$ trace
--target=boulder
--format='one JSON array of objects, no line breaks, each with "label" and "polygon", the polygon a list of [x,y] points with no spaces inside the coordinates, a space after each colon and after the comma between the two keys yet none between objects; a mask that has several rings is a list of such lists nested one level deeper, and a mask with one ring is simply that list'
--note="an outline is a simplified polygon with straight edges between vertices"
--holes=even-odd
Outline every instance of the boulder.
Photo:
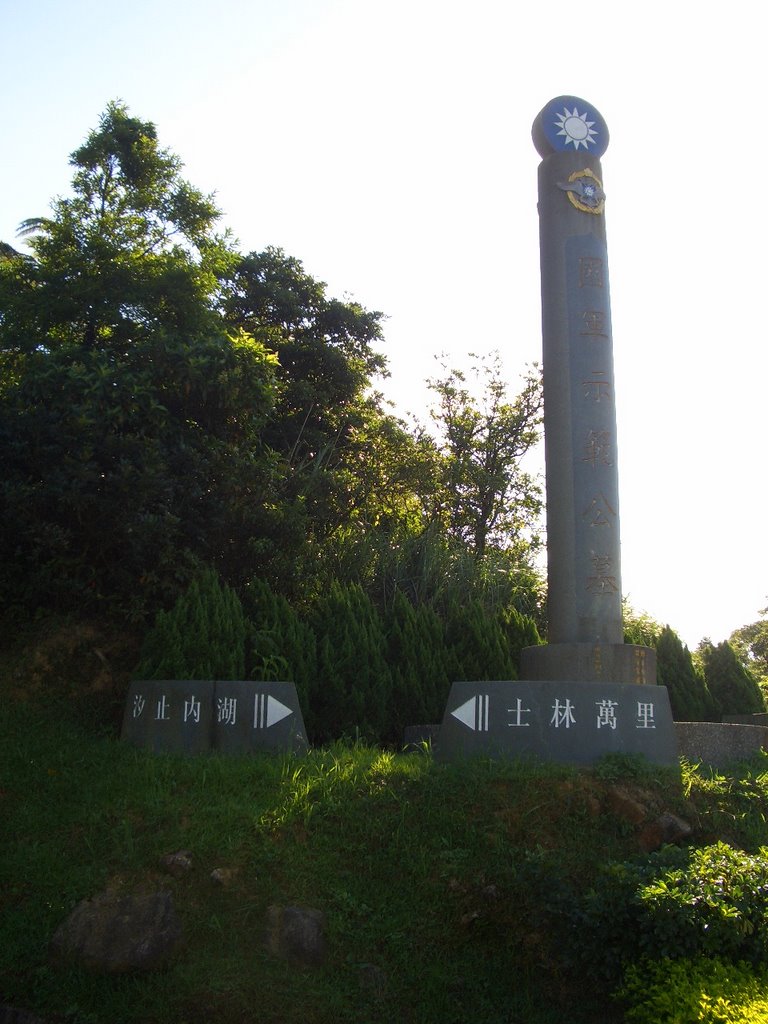
[{"label": "boulder", "polygon": [[182,877],[190,872],[193,866],[192,853],[187,850],[180,850],[173,853],[170,853],[161,858],[160,865],[166,872],[174,877]]},{"label": "boulder", "polygon": [[659,848],[663,845],[676,843],[688,838],[694,831],[689,823],[670,812],[665,812],[646,825],[641,831],[638,837],[640,848],[645,852],[651,852]]},{"label": "boulder", "polygon": [[606,794],[606,802],[611,812],[619,819],[631,825],[637,825],[648,817],[648,809],[636,796],[620,786],[613,786]]},{"label": "boulder", "polygon": [[214,884],[224,888],[227,888],[232,885],[239,873],[237,868],[225,868],[215,868],[210,875],[210,879]]},{"label": "boulder", "polygon": [[318,966],[323,963],[326,954],[325,933],[325,916],[321,911],[311,908],[295,906],[284,907],[273,905],[268,908],[266,942],[269,949],[273,954],[292,960],[306,966]]},{"label": "boulder", "polygon": [[156,969],[164,964],[175,950],[181,938],[182,930],[173,905],[171,894],[165,891],[138,893],[106,891],[79,903],[54,934],[51,944],[51,955],[57,960],[77,963],[93,971],[112,974]]}]

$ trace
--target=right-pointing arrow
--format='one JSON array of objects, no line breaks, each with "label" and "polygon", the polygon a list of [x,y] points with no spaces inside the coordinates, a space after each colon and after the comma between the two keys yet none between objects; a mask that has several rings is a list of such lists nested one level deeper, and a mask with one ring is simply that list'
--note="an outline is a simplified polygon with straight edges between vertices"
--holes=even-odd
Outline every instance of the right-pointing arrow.
[{"label": "right-pointing arrow", "polygon": [[255,698],[254,705],[254,716],[253,725],[254,729],[268,729],[288,716],[293,714],[293,710],[271,696],[260,692]]},{"label": "right-pointing arrow", "polygon": [[289,715],[293,714],[293,710],[280,702],[275,698],[270,696],[268,699],[267,712],[266,728],[269,728]]}]

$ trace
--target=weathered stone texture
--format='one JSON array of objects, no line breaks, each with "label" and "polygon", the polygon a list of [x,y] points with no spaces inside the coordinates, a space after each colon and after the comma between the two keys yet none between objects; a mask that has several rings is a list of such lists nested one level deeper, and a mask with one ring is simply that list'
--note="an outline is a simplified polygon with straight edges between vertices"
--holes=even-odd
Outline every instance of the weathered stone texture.
[{"label": "weathered stone texture", "polygon": [[51,952],[55,959],[76,962],[91,970],[107,973],[120,973],[151,970],[163,965],[175,950],[181,938],[182,930],[169,892],[129,893],[106,891],[79,903],[54,934],[51,944]]},{"label": "weathered stone texture", "polygon": [[266,940],[269,950],[274,954],[300,963],[306,966],[318,966],[323,963],[326,953],[325,928],[326,924],[324,914],[317,909],[295,906],[282,907],[273,904],[267,911],[267,931]]}]

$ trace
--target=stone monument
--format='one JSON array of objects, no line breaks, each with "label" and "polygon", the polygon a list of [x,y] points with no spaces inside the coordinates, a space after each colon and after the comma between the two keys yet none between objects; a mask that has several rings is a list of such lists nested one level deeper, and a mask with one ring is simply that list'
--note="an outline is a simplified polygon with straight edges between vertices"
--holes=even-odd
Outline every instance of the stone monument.
[{"label": "stone monument", "polygon": [[588,763],[609,752],[644,753],[653,763],[676,764],[677,746],[666,688],[656,686],[655,650],[623,642],[616,417],[603,180],[600,159],[608,144],[608,127],[594,107],[578,97],[561,96],[547,103],[533,123],[533,142],[542,158],[539,168],[539,195],[548,571],[548,644],[523,650],[520,681],[454,682],[440,733],[438,755],[448,758],[480,753],[509,756],[532,754],[553,760]]},{"label": "stone monument", "polygon": [[129,743],[155,753],[198,754],[210,752],[239,754],[252,753],[305,753],[307,748],[306,731],[295,685],[291,682],[264,681],[138,680],[131,683],[125,704],[121,737]]}]

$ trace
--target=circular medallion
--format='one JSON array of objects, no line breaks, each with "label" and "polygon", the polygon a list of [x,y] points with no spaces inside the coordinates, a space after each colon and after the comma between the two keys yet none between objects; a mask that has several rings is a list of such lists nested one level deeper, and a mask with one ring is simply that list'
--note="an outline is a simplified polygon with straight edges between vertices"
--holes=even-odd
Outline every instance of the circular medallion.
[{"label": "circular medallion", "polygon": [[534,144],[542,158],[556,152],[585,152],[600,157],[606,150],[609,139],[608,129],[602,117],[595,108],[580,98],[571,96],[560,96],[550,101],[542,110],[534,121],[532,133]]},{"label": "circular medallion", "polygon": [[568,198],[572,205],[581,211],[596,214],[602,213],[605,205],[605,196],[600,179],[588,167],[580,171],[573,172],[569,177],[567,183],[558,183],[559,188],[567,192]]}]

